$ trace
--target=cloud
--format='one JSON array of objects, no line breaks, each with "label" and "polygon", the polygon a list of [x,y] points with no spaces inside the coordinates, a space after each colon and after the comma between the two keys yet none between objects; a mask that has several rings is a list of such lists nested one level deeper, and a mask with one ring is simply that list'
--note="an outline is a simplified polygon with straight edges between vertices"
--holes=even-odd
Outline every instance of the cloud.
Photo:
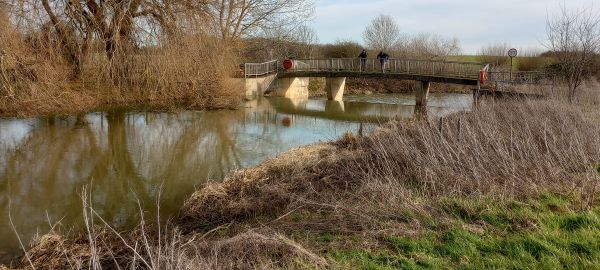
[{"label": "cloud", "polygon": [[[558,12],[561,3],[571,8],[590,7],[598,0],[492,0],[485,1],[477,0],[323,0],[317,2],[317,7],[313,26],[317,31],[321,42],[333,42],[337,40],[347,40],[362,41],[362,32],[371,19],[379,14],[385,14],[394,17],[404,33],[413,34],[425,32],[438,34],[449,37],[456,37],[460,39],[465,53],[475,53],[481,46],[501,42],[505,42],[512,46],[523,48],[542,48],[542,42],[545,38],[545,23],[547,15]],[[596,7],[600,8],[600,3],[596,3]]]}]

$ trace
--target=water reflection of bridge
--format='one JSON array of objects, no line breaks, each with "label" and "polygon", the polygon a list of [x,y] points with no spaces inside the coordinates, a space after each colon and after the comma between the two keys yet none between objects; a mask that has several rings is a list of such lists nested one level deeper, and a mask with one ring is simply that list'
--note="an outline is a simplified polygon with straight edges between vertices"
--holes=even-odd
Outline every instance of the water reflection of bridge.
[{"label": "water reflection of bridge", "polygon": [[364,102],[339,101],[333,100],[302,100],[282,98],[271,98],[267,100],[276,111],[287,114],[314,117],[325,119],[343,121],[370,122],[377,122],[386,121],[392,118],[400,117],[403,118],[408,118],[412,117],[413,111],[413,106],[400,106],[396,104],[384,104]]},{"label": "water reflection of bridge", "polygon": [[[412,118],[415,114],[414,105],[406,105],[383,103],[378,103],[355,101],[347,101],[304,99],[270,98],[268,100],[269,104],[279,112],[294,115],[299,115],[341,121],[370,122],[384,122],[391,119],[406,118]],[[445,114],[451,111],[461,110],[461,108],[430,107],[430,115],[432,116]]]}]

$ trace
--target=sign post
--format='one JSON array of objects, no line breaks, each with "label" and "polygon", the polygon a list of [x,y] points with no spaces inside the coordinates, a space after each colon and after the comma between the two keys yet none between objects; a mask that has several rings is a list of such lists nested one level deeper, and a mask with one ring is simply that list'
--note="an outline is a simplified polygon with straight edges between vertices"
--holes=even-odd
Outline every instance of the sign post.
[{"label": "sign post", "polygon": [[513,71],[513,58],[517,56],[518,54],[518,53],[517,49],[513,48],[512,48],[508,51],[508,55],[510,58],[510,63],[511,61],[510,68],[510,80],[512,83]]}]

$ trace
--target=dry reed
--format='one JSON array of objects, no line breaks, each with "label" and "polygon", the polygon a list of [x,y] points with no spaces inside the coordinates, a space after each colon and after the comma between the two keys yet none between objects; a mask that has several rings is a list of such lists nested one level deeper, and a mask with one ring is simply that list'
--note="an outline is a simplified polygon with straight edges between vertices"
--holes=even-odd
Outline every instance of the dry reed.
[{"label": "dry reed", "polygon": [[392,211],[402,206],[410,206],[417,198],[466,197],[474,198],[491,197],[498,199],[525,198],[544,192],[557,192],[578,195],[591,204],[597,192],[598,177],[595,166],[600,160],[600,131],[597,125],[585,118],[582,112],[560,102],[550,101],[526,101],[483,106],[473,113],[455,115],[440,122],[395,122],[367,137],[348,136],[332,145],[322,145],[294,150],[254,168],[241,171],[227,177],[222,184],[213,184],[195,193],[182,210],[182,222],[191,228],[209,228],[225,223],[252,219],[258,216],[275,216],[300,206],[328,207],[332,209],[354,209],[358,213],[380,212],[384,207]]},{"label": "dry reed", "polygon": [[158,45],[139,48],[128,48],[110,61],[98,46],[92,46],[93,50],[82,56],[83,67],[80,75],[73,77],[72,65],[66,58],[63,49],[53,35],[42,30],[24,35],[11,25],[5,12],[0,12],[0,34],[3,38],[0,42],[0,115],[13,116],[24,116],[58,114],[68,114],[93,110],[107,106],[123,106],[153,108],[170,110],[181,108],[200,109],[229,108],[236,107],[241,100],[242,90],[241,85],[230,79],[236,70],[236,55],[229,53],[234,50],[230,45],[212,37],[201,34],[181,34],[165,40]]}]

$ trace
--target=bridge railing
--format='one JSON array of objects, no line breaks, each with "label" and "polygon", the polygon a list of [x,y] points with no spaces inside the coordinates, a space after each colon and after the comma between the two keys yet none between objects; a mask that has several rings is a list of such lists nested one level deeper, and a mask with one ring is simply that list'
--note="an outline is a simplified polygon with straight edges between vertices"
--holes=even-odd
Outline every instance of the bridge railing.
[{"label": "bridge railing", "polygon": [[268,62],[260,63],[245,63],[244,66],[244,76],[245,78],[252,77],[257,77],[266,75],[277,72],[279,67],[279,61],[277,60],[273,60]]},{"label": "bridge railing", "polygon": [[501,83],[524,84],[551,84],[550,80],[551,77],[549,73],[541,71],[518,72],[502,71],[488,71],[488,81],[493,82]]},{"label": "bridge railing", "polygon": [[480,72],[486,65],[482,63],[447,61],[425,60],[396,59],[392,58],[384,61],[382,70],[382,62],[378,59],[342,58],[334,59],[300,59],[294,60],[293,71],[323,71],[346,72],[363,72],[367,73],[374,72],[385,72],[403,74],[410,74],[434,76],[454,77],[459,78],[478,78]]}]

